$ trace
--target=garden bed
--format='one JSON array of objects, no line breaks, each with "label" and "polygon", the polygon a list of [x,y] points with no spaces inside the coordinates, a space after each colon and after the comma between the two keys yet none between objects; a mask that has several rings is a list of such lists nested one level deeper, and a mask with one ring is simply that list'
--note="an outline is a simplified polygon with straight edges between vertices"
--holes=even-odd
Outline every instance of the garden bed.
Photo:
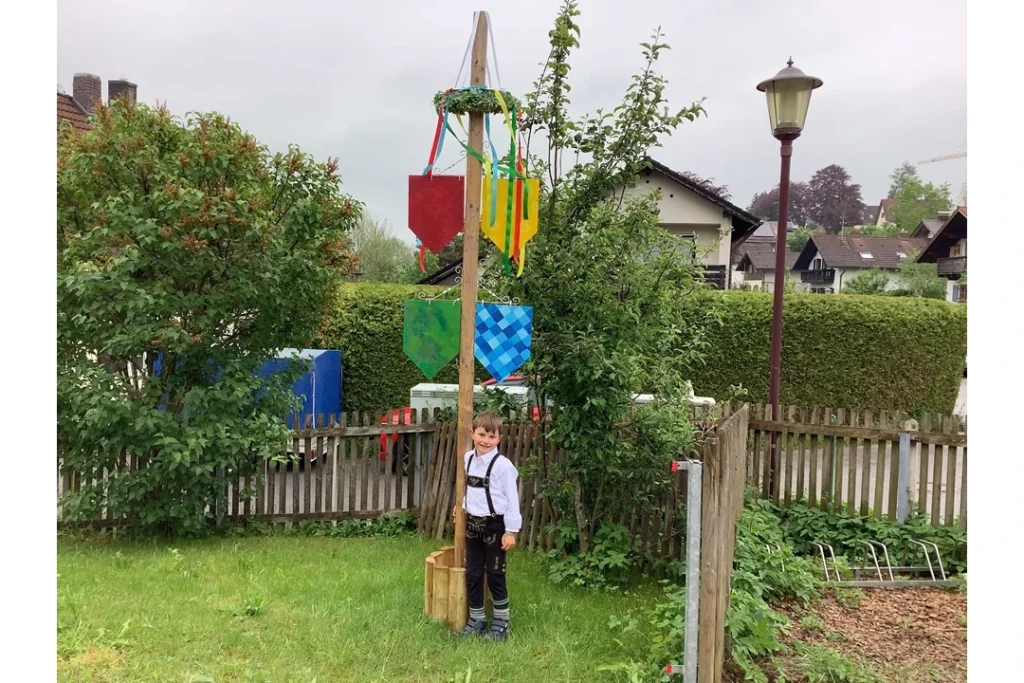
[{"label": "garden bed", "polygon": [[793,651],[776,659],[791,681],[815,680],[803,673],[804,678],[794,678],[795,673],[804,672],[809,662],[821,666],[828,663],[828,656],[821,651],[830,650],[874,673],[879,677],[839,679],[861,681],[881,680],[894,683],[939,682],[961,682],[967,680],[967,594],[961,591],[922,587],[909,589],[874,589],[829,591],[824,598],[805,609],[791,606],[782,609],[792,621],[787,640]]}]

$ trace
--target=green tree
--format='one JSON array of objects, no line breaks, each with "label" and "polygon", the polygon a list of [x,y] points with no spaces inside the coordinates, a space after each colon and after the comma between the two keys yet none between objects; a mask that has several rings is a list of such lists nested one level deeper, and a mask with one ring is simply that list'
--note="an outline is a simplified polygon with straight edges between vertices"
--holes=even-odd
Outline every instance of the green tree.
[{"label": "green tree", "polygon": [[936,186],[929,182],[923,182],[915,178],[907,178],[903,183],[896,197],[896,204],[890,208],[890,212],[899,231],[913,232],[923,219],[934,218],[939,212],[951,209],[950,188],[948,183]]},{"label": "green tree", "polygon": [[[358,222],[351,232],[349,238],[352,250],[358,261],[358,280],[362,282],[374,282],[406,284],[415,282],[424,275],[418,268],[418,251],[397,237],[388,222],[365,214]],[[430,263],[425,263],[428,272],[432,272],[430,265],[436,266],[437,258],[433,257]],[[434,256],[428,252],[426,256]]]},{"label": "green tree", "polygon": [[105,507],[110,515],[126,515],[143,528],[189,534],[205,528],[210,512],[224,513],[226,483],[239,475],[253,477],[267,459],[281,457],[288,431],[280,417],[294,407],[288,372],[263,381],[256,374],[263,361],[295,339],[313,338],[334,287],[351,266],[345,235],[359,215],[361,206],[341,193],[334,160],[318,163],[295,147],[274,155],[222,114],[189,114],[183,123],[166,111],[120,101],[95,113],[93,130],[66,137],[58,150],[57,215],[57,420],[58,452],[68,470],[86,474],[114,468],[129,457],[138,458],[143,467],[119,470],[105,490],[87,487],[63,501],[66,519],[90,519]]},{"label": "green tree", "polygon": [[947,290],[946,280],[937,275],[937,263],[916,263],[916,254],[910,253],[899,266],[898,277],[901,289],[905,290],[910,296],[938,299],[945,299]]},{"label": "green tree", "polygon": [[890,176],[892,182],[887,197],[890,199],[896,198],[906,183],[911,180],[920,182],[916,167],[908,161],[906,161],[894,170]]},{"label": "green tree", "polygon": [[790,250],[797,251],[802,250],[812,235],[824,234],[826,230],[812,221],[802,227],[796,227],[791,230],[787,230],[787,245]]},{"label": "green tree", "polygon": [[862,294],[881,294],[885,292],[890,280],[890,273],[877,268],[873,268],[864,270],[858,273],[845,282],[843,289],[843,293]]},{"label": "green tree", "polygon": [[[626,202],[623,188],[637,182],[646,151],[685,121],[696,119],[704,110],[699,102],[681,110],[669,111],[664,96],[666,80],[654,70],[656,59],[669,47],[661,42],[660,30],[642,47],[646,64],[627,89],[622,103],[610,113],[600,110],[577,121],[569,120],[569,56],[578,45],[577,2],[564,2],[550,35],[551,51],[535,91],[527,97],[528,135],[544,130],[547,149],[531,155],[530,175],[546,175],[538,235],[533,239],[522,278],[507,278],[493,268],[488,286],[534,306],[532,357],[524,371],[553,422],[548,434],[563,450],[567,459],[547,480],[544,494],[561,516],[560,532],[567,550],[579,549],[586,559],[602,526],[667,486],[670,458],[691,448],[692,431],[683,397],[682,365],[698,360],[702,341],[697,321],[679,319],[680,299],[700,290],[691,260],[678,258],[679,243],[658,226],[658,203],[652,194]],[[656,404],[637,409],[633,400],[636,393],[654,393]],[[664,354],[664,348],[683,348],[680,354]]]}]

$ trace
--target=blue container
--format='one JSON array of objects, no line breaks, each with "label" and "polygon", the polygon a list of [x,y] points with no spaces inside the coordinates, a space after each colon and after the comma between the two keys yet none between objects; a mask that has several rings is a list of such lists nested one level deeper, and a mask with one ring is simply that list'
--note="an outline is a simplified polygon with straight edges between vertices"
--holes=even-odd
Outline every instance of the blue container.
[{"label": "blue container", "polygon": [[[287,369],[294,355],[309,368],[293,385],[293,393],[302,398],[299,428],[303,427],[308,416],[340,414],[342,401],[342,353],[337,350],[311,349],[295,349],[287,348],[281,350],[274,359],[267,361],[260,369],[258,375],[265,378]],[[294,428],[294,416],[290,415],[286,419],[289,427]]]}]

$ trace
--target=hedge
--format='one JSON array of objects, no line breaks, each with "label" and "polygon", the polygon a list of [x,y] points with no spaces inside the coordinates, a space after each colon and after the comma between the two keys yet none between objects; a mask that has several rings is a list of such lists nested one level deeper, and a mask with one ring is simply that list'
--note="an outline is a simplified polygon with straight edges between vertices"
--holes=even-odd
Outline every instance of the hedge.
[{"label": "hedge", "polygon": [[[955,304],[930,299],[877,296],[790,294],[784,298],[782,369],[779,400],[784,405],[841,407],[874,410],[904,410],[912,412],[952,412],[966,358],[967,338],[966,308]],[[698,316],[709,321],[710,344],[702,365],[690,369],[696,394],[727,397],[731,385],[743,385],[752,401],[768,401],[772,294],[740,291],[714,292],[685,303],[683,316]]]},{"label": "hedge", "polygon": [[[966,307],[935,300],[877,296],[791,294],[785,297],[784,314],[781,400],[784,404],[918,412],[950,412],[954,406],[966,356]],[[344,409],[374,411],[408,404],[409,389],[421,382],[457,383],[457,364],[455,360],[434,379],[428,381],[402,352],[403,302],[425,289],[434,295],[440,287],[365,284],[342,286],[316,343],[319,347],[341,349],[344,361]],[[730,395],[730,385],[743,385],[752,401],[768,400],[772,294],[746,291],[711,291],[682,303],[681,316],[708,321],[708,345],[702,365],[689,369],[695,393],[723,399]],[[489,376],[477,363],[478,381]]]},{"label": "hedge", "polygon": [[[458,384],[457,358],[432,379],[427,379],[403,352],[403,308],[405,300],[416,298],[418,293],[426,291],[432,295],[440,293],[444,288],[409,285],[367,284],[345,284],[339,288],[314,346],[342,350],[343,364],[343,410],[348,411],[380,411],[408,405],[410,388],[423,382]],[[476,362],[477,380],[487,379],[488,373]]]}]

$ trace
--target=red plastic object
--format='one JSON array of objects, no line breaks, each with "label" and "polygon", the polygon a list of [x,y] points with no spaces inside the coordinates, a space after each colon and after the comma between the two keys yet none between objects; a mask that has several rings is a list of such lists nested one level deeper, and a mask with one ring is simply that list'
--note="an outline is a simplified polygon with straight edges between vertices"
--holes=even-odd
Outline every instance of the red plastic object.
[{"label": "red plastic object", "polygon": [[671,472],[677,472],[679,469],[679,462],[677,461],[672,461],[671,466]]},{"label": "red plastic object", "polygon": [[[379,440],[380,449],[379,454],[380,460],[386,461],[390,446],[394,444],[398,437],[398,433],[381,433]],[[398,409],[393,409],[391,416],[391,424],[397,424],[399,421],[399,416],[400,412],[404,412],[405,424],[411,424],[412,411],[410,407],[405,407]],[[384,415],[381,420],[381,424],[388,424],[388,416]]]},{"label": "red plastic object", "polygon": [[423,246],[435,254],[441,251],[464,227],[464,206],[465,180],[463,176],[441,175],[417,175],[409,177],[408,214],[408,227],[420,240]]}]

